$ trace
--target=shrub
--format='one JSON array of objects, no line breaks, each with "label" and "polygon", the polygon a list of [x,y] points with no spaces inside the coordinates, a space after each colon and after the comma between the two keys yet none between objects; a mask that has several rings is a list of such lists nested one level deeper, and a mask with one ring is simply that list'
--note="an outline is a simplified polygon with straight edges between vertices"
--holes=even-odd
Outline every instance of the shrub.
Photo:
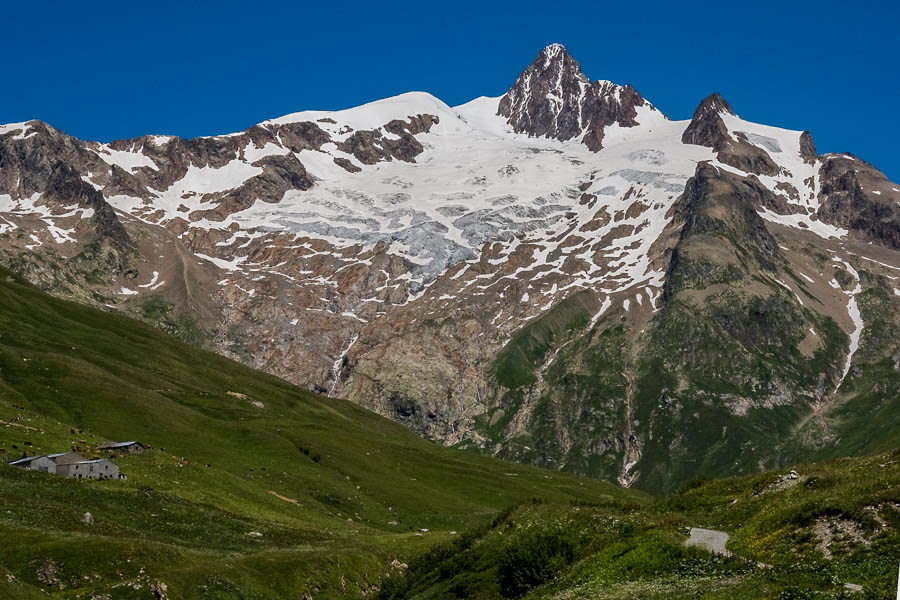
[{"label": "shrub", "polygon": [[796,587],[789,587],[782,591],[777,600],[812,600],[817,597],[814,593],[808,590]]},{"label": "shrub", "polygon": [[575,545],[568,536],[560,532],[536,534],[523,539],[516,545],[509,547],[499,563],[498,575],[501,593],[508,598],[520,597],[536,587],[552,579],[573,562],[575,555]]}]

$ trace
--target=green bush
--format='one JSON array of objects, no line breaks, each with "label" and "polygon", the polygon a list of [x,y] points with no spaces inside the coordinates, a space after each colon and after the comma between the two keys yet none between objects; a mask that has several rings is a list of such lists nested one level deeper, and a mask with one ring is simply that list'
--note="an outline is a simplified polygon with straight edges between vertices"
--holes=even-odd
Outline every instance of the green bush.
[{"label": "green bush", "polygon": [[560,532],[536,534],[525,538],[515,545],[507,549],[499,564],[498,574],[501,593],[508,598],[520,597],[536,587],[552,579],[575,560],[575,545],[568,536]]},{"label": "green bush", "polygon": [[812,600],[818,596],[811,591],[795,587],[791,587],[782,591],[777,600]]}]

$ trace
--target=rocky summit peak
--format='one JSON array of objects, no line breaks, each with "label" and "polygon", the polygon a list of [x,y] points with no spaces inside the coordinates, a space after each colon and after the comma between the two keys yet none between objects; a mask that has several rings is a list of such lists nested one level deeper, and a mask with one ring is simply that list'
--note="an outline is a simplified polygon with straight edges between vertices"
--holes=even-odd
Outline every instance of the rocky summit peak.
[{"label": "rocky summit peak", "polygon": [[683,133],[682,138],[683,143],[710,147],[719,150],[730,139],[727,128],[721,117],[722,114],[736,115],[730,105],[719,93],[715,92],[703,100],[695,111],[690,123]]},{"label": "rocky summit peak", "polygon": [[572,76],[581,81],[588,82],[588,78],[583,72],[578,62],[567,50],[562,44],[554,43],[544,48],[529,68],[533,68],[538,71],[569,72]]},{"label": "rocky summit peak", "polygon": [[564,45],[557,43],[552,43],[544,48],[542,51],[542,54],[554,55],[560,53],[568,53]]},{"label": "rocky summit peak", "polygon": [[560,44],[555,43],[544,48],[537,57],[520,75],[513,86],[500,100],[497,114],[505,117],[515,132],[537,137],[548,137],[564,141],[578,137],[593,151],[602,149],[603,132],[606,126],[617,124],[626,128],[638,125],[636,108],[648,104],[631,86],[622,86],[606,81],[590,81],[575,58]]},{"label": "rocky summit peak", "polygon": [[[780,168],[768,153],[766,148],[779,152],[781,147],[763,142],[755,143],[749,139],[746,133],[740,131],[730,132],[722,115],[737,116],[729,105],[719,93],[713,93],[701,102],[694,114],[690,123],[682,135],[682,143],[705,146],[714,150],[719,161],[749,173],[773,176],[780,172]],[[811,164],[815,162],[815,149],[810,137],[802,151],[805,160]],[[813,158],[807,158],[811,153]]]},{"label": "rocky summit peak", "polygon": [[731,106],[718,92],[714,92],[702,101],[696,110],[694,115],[694,119],[707,114],[720,114],[724,113],[736,116]]}]

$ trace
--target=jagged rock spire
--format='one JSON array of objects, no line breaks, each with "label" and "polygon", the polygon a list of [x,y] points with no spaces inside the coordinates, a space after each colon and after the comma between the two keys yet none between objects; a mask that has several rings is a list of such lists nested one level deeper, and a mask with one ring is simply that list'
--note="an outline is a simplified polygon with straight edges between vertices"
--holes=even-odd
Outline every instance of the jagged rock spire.
[{"label": "jagged rock spire", "polygon": [[515,131],[539,137],[546,136],[566,141],[581,133],[580,113],[579,108],[584,90],[590,83],[578,63],[561,44],[552,44],[542,50],[536,59],[519,77],[514,85],[500,101],[498,114],[506,116]]},{"label": "jagged rock spire", "polygon": [[805,131],[801,133],[800,142],[800,150],[801,156],[806,163],[814,165],[818,157],[818,155],[815,143],[809,131]]},{"label": "jagged rock spire", "polygon": [[730,139],[726,125],[721,117],[722,113],[736,116],[730,105],[719,93],[715,92],[703,100],[696,110],[689,125],[682,134],[682,143],[709,147],[719,151],[726,141]]},{"label": "jagged rock spire", "polygon": [[719,114],[724,113],[736,116],[731,106],[718,92],[714,92],[702,101],[695,112],[694,118],[711,113]]},{"label": "jagged rock spire", "polygon": [[524,70],[513,86],[500,100],[498,114],[507,118],[514,131],[538,137],[548,137],[564,141],[581,136],[584,143],[594,151],[600,151],[605,127],[616,123],[627,128],[638,125],[636,107],[647,105],[654,110],[632,86],[620,86],[608,81],[591,82],[582,70],[580,65],[561,44],[552,44],[542,50],[532,64]]}]

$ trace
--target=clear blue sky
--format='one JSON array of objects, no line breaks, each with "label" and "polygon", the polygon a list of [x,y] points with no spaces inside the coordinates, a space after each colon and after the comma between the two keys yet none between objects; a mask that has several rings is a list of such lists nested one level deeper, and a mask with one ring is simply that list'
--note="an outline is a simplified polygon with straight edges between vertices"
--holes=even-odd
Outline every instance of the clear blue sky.
[{"label": "clear blue sky", "polygon": [[235,2],[102,2],[69,0],[65,2],[6,2],[3,9],[1,123],[40,118],[78,137],[104,141],[154,132],[188,137],[239,131],[261,120],[304,109],[337,109],[412,90],[429,91],[452,106],[480,95],[501,95],[544,46],[555,41],[566,45],[590,77],[631,84],[671,118],[688,118],[702,97],[719,90],[742,117],[769,124],[811,131],[820,151],[851,151],[900,180],[900,74],[898,41],[900,10],[895,2],[727,2],[562,2],[558,1],[452,2]]}]

